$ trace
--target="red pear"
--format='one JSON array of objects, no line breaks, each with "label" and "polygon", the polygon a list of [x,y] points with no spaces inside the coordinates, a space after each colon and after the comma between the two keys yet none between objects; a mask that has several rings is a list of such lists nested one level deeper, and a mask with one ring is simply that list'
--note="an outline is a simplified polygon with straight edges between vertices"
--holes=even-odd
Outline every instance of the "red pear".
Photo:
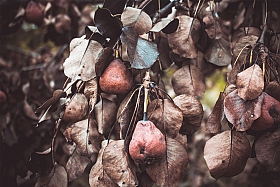
[{"label": "red pear", "polygon": [[263,92],[264,99],[263,100],[261,111],[261,116],[252,123],[251,129],[257,131],[261,131],[269,129],[273,124],[280,122],[280,102],[275,99],[269,95],[267,93]]},{"label": "red pear", "polygon": [[114,59],[108,66],[100,78],[99,83],[101,90],[107,93],[116,94],[126,94],[131,90],[133,85],[133,81],[132,76],[130,72],[126,67],[122,61],[118,59]]},{"label": "red pear", "polygon": [[166,151],[166,143],[164,135],[161,132],[151,121],[138,121],[136,125],[135,129],[133,133],[132,138],[129,145],[129,153],[132,159],[136,162],[140,164],[153,164],[161,160],[161,158],[165,155]]}]

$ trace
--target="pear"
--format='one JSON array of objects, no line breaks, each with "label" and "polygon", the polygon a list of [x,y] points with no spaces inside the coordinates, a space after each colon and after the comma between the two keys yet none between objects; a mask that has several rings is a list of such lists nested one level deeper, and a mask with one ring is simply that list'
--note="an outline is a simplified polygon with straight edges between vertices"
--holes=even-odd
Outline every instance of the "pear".
[{"label": "pear", "polygon": [[132,76],[130,72],[126,67],[121,60],[117,59],[115,59],[107,67],[102,75],[99,80],[99,84],[102,91],[107,93],[114,94],[126,94],[131,90],[133,85],[133,81]]},{"label": "pear", "polygon": [[132,138],[129,145],[129,153],[131,157],[136,163],[143,164],[153,164],[161,160],[164,155],[165,155],[166,151],[166,144],[165,137],[157,127],[150,121],[138,121],[136,125],[135,129],[133,133]]},{"label": "pear", "polygon": [[280,121],[280,102],[278,101],[274,98],[267,94],[268,93],[263,92],[264,97],[261,110],[261,116],[252,123],[251,129],[257,131],[261,131],[266,130],[270,128],[275,124],[279,123]]}]

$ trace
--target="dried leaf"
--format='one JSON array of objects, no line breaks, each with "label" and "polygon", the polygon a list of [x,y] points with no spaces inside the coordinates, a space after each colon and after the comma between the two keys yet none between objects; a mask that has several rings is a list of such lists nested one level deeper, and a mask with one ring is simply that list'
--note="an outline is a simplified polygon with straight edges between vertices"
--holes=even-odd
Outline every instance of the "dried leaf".
[{"label": "dried leaf", "polygon": [[171,186],[169,187],[177,186],[181,183],[184,178],[186,174],[186,170],[188,163],[188,155],[183,145],[179,142],[174,139],[168,138],[167,139],[167,156],[162,159],[161,162],[156,163],[153,165],[148,165],[146,169],[147,174],[150,176],[153,181],[155,181],[158,186]]},{"label": "dried leaf", "polygon": [[205,59],[209,62],[218,66],[225,66],[230,64],[231,62],[232,56],[230,52],[230,43],[224,39],[222,38],[221,38],[217,40],[210,40],[206,50],[204,54]]},{"label": "dried leaf", "polygon": [[263,95],[261,95],[257,98],[253,100],[244,101],[243,99],[239,97],[237,90],[235,90],[226,96],[224,100],[224,112],[226,117],[228,121],[234,125],[237,131],[245,131],[250,128],[254,120],[255,120],[260,117],[261,113],[261,108],[263,99]]},{"label": "dried leaf", "polygon": [[166,133],[168,137],[175,138],[179,133],[179,131],[182,125],[183,120],[183,116],[182,112],[179,107],[174,104],[172,100],[166,99],[164,99],[163,103],[161,99],[155,99],[149,104],[147,114],[148,114],[147,118],[155,124],[161,131],[161,132]]},{"label": "dried leaf", "polygon": [[203,113],[203,108],[199,100],[197,99],[193,96],[185,94],[184,94],[176,96],[174,99],[173,98],[175,104],[180,108],[183,113],[184,118],[184,122],[180,130],[181,135],[182,134],[186,134],[187,135],[192,134],[198,130],[201,125],[202,120],[204,112]]},{"label": "dried leaf", "polygon": [[102,49],[101,54],[100,52],[96,60],[95,67],[96,75],[100,77],[101,77],[101,76],[106,68],[113,59],[113,49],[109,47],[105,47],[107,48]]},{"label": "dried leaf", "polygon": [[119,125],[119,131],[120,129],[119,135],[120,133],[120,139],[124,139],[133,115],[134,107],[135,109],[134,98],[135,96],[133,91],[127,95],[120,105],[117,112],[117,121]]},{"label": "dried leaf", "polygon": [[139,185],[137,186],[144,187],[153,187],[154,183],[147,173],[145,172],[140,173],[142,174],[137,175],[137,178],[139,182]]},{"label": "dried leaf", "polygon": [[90,80],[86,82],[85,81],[84,95],[88,98],[89,102],[88,101],[90,110],[89,113],[91,113],[92,112],[97,101],[98,91],[98,85],[97,80],[98,79],[94,78]]},{"label": "dried leaf", "polygon": [[137,31],[138,35],[141,35],[146,33],[151,30],[152,26],[152,21],[149,15],[140,9],[133,8],[131,7],[126,7],[121,16],[121,20],[123,24],[124,27],[128,26],[132,27]]},{"label": "dried leaf", "polygon": [[127,2],[127,0],[120,0],[116,1],[108,0],[104,0],[103,7],[103,8],[107,8],[113,15],[120,14],[122,13]]},{"label": "dried leaf", "polygon": [[205,30],[207,34],[210,39],[221,39],[223,35],[223,32],[221,26],[220,19],[218,19],[214,18],[213,14],[210,10],[208,14],[203,17],[203,20],[202,20],[205,25],[204,26]]},{"label": "dried leaf", "polygon": [[194,65],[186,65],[179,69],[173,74],[172,79],[172,84],[174,91],[177,95],[183,94],[187,94],[200,97],[204,94],[205,90],[205,85],[203,81],[204,77],[202,73],[200,72],[199,68]]},{"label": "dried leaf", "polygon": [[125,151],[124,144],[124,140],[112,140],[107,146],[104,151],[102,159],[102,163],[105,171],[110,178],[120,186],[137,186],[138,182],[136,176],[136,168],[134,164],[128,155],[129,154]]},{"label": "dried leaf", "polygon": [[66,128],[66,131],[70,131],[70,135],[71,139],[70,140],[74,141],[76,143],[78,150],[80,154],[90,156],[94,153],[98,153],[100,149],[100,144],[102,140],[102,136],[98,133],[97,128],[97,122],[93,119],[84,119],[86,120],[79,121]]},{"label": "dried leaf", "polygon": [[262,72],[262,70],[259,65],[255,64],[253,65],[241,72],[237,74],[237,78],[236,83],[238,90],[238,94],[241,98],[245,100],[245,101],[250,100],[256,99],[263,91],[264,87],[264,78]]},{"label": "dried leaf", "polygon": [[110,178],[106,173],[104,170],[103,164],[102,163],[102,159],[104,151],[108,143],[108,140],[103,140],[102,142],[102,146],[100,152],[98,153],[98,157],[96,162],[91,169],[89,176],[89,183],[91,187],[112,187],[118,187],[118,185],[110,179]]},{"label": "dried leaf", "polygon": [[59,165],[55,165],[52,170],[48,175],[44,176],[39,176],[39,177],[35,185],[35,187],[67,187],[68,185],[67,174],[65,168]]},{"label": "dried leaf", "polygon": [[91,162],[89,158],[78,153],[79,152],[80,152],[76,147],[76,149],[69,159],[66,164],[66,169],[69,179],[67,180],[72,181],[75,179],[83,175],[85,169],[88,165]]},{"label": "dried leaf", "polygon": [[105,98],[102,98],[95,106],[94,111],[97,122],[98,128],[98,132],[101,134],[105,134],[109,132],[116,119],[116,116],[118,108],[117,107],[115,103]]},{"label": "dried leaf", "polygon": [[70,54],[63,64],[64,68],[64,72],[66,76],[74,80],[80,79],[84,81],[88,81],[96,76],[95,70],[95,66],[92,64],[95,64],[96,60],[96,59],[103,48],[101,44],[96,41],[92,40],[86,40],[84,35],[80,38],[75,38],[71,41],[70,46]]},{"label": "dried leaf", "polygon": [[163,19],[156,23],[150,31],[153,32],[158,32],[162,31],[167,34],[169,34],[173,33],[177,30],[179,23],[179,19],[175,18],[176,19]]},{"label": "dried leaf", "polygon": [[39,107],[36,109],[35,113],[39,113],[48,108],[52,105],[56,103],[61,97],[66,97],[66,93],[62,90],[58,89],[54,91],[53,94],[52,98],[49,99]]},{"label": "dried leaf", "polygon": [[205,126],[207,131],[214,134],[219,133],[221,130],[221,122],[223,118],[224,112],[223,104],[225,96],[226,95],[222,92],[220,92],[219,98],[217,100],[210,115],[209,116],[207,122]]},{"label": "dried leaf", "polygon": [[104,37],[109,38],[115,41],[121,34],[122,30],[122,24],[119,19],[115,18],[117,17],[112,16],[109,10],[104,8],[98,8],[95,13],[94,18],[94,22],[99,31]]},{"label": "dried leaf", "polygon": [[276,171],[280,171],[280,128],[279,128],[274,132],[269,132],[265,134],[261,137],[257,141],[255,145],[256,156],[259,162],[266,167],[268,171],[272,171],[272,172]]},{"label": "dried leaf", "polygon": [[121,42],[125,44],[127,47],[127,52],[130,63],[132,68],[139,69],[150,68],[156,60],[158,56],[157,45],[154,43],[144,39],[140,37],[138,37],[137,33],[133,28],[129,27],[125,27],[121,36]]},{"label": "dried leaf", "polygon": [[204,158],[209,169],[211,176],[217,179],[224,177],[231,177],[240,174],[244,169],[248,158],[250,157],[251,149],[249,141],[244,134],[236,131],[232,131],[228,130],[214,136],[206,142],[204,149]]},{"label": "dried leaf", "polygon": [[29,103],[25,100],[27,99],[25,99],[22,104],[22,109],[25,115],[29,118],[33,120],[36,120],[37,122],[38,118],[35,114],[34,110],[32,108],[30,104],[29,106]]},{"label": "dried leaf", "polygon": [[198,40],[200,35],[201,26],[199,21],[198,20],[188,16],[184,15],[180,16],[176,18],[179,19],[179,24],[178,28],[174,33],[170,34],[167,35],[170,48],[174,51],[173,52],[183,57],[188,58],[195,58],[197,54],[195,44]]}]

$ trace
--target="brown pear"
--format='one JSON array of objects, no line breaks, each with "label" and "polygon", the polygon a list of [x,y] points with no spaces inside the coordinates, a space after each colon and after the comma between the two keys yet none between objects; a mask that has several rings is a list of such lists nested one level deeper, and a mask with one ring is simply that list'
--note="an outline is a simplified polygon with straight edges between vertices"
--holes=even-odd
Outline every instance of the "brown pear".
[{"label": "brown pear", "polygon": [[261,110],[261,116],[252,123],[251,129],[257,131],[261,131],[269,129],[272,125],[277,123],[280,122],[280,102],[275,99],[269,95],[267,93],[263,92],[264,97]]},{"label": "brown pear", "polygon": [[100,78],[99,83],[101,90],[107,93],[114,94],[126,94],[131,90],[133,85],[133,81],[132,76],[130,72],[126,67],[121,60],[117,59],[114,59],[108,66]]}]

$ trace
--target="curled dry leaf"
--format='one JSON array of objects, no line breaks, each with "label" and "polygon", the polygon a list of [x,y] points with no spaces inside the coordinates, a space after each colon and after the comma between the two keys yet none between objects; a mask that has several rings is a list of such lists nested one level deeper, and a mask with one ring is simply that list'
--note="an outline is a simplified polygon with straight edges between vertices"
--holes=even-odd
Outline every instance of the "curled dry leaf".
[{"label": "curled dry leaf", "polygon": [[86,115],[88,111],[88,103],[87,99],[85,95],[81,93],[76,93],[66,105],[66,106],[63,117],[62,118],[63,120],[69,123],[74,123],[78,121],[83,119]]},{"label": "curled dry leaf", "polygon": [[179,23],[179,19],[175,18],[176,19],[163,19],[156,23],[150,31],[153,32],[158,32],[162,31],[166,34],[170,34],[175,32],[177,30]]},{"label": "curled dry leaf", "polygon": [[105,98],[102,98],[95,106],[94,111],[97,122],[98,128],[98,132],[101,134],[105,134],[109,132],[116,119],[117,109],[118,111],[116,104],[113,102]]},{"label": "curled dry leaf", "polygon": [[67,187],[68,184],[67,173],[64,167],[59,165],[55,165],[52,170],[48,175],[39,176],[37,181],[35,185],[35,187]]},{"label": "curled dry leaf", "polygon": [[128,26],[123,28],[123,32],[121,36],[121,42],[126,45],[128,58],[131,64],[131,67],[136,69],[140,69],[149,68],[153,65],[156,60],[158,56],[157,45],[154,43],[143,38],[139,37],[135,29],[133,29],[133,28]]},{"label": "curled dry leaf", "polygon": [[231,177],[240,174],[244,169],[248,158],[250,157],[251,149],[249,141],[245,135],[241,133],[236,131],[231,131],[229,130],[214,136],[207,141],[204,148],[204,158],[209,169],[211,176],[217,179],[224,177]]},{"label": "curled dry leaf", "polygon": [[97,81],[96,77],[90,80],[85,82],[84,94],[89,101],[88,103],[89,107],[89,113],[91,113],[92,112],[97,101],[98,89]]},{"label": "curled dry leaf", "polygon": [[259,65],[255,64],[253,65],[241,72],[237,74],[236,85],[237,85],[238,93],[239,96],[246,101],[255,99],[263,92],[264,86],[264,79],[263,75],[262,70]]},{"label": "curled dry leaf", "polygon": [[147,114],[148,114],[147,118],[151,121],[164,133],[166,132],[167,136],[174,138],[179,134],[179,131],[182,125],[183,120],[183,116],[182,112],[179,107],[174,104],[172,100],[166,99],[165,98],[163,102],[162,99],[154,99],[148,106]]},{"label": "curled dry leaf", "polygon": [[276,171],[280,171],[280,128],[279,128],[274,132],[269,132],[265,134],[258,140],[257,141],[255,145],[256,156],[259,162],[266,167],[268,171],[272,171],[272,172]]},{"label": "curled dry leaf", "polygon": [[183,94],[178,96],[177,96],[173,99],[175,104],[180,108],[183,113],[184,121],[184,122],[180,130],[181,135],[182,134],[186,134],[187,135],[192,134],[198,130],[201,125],[201,122],[204,114],[202,105],[201,105],[200,101],[193,96],[185,94]]},{"label": "curled dry leaf", "polygon": [[104,151],[108,143],[108,140],[103,140],[102,142],[102,146],[98,154],[97,160],[95,164],[93,166],[90,171],[89,178],[89,185],[92,187],[113,187],[118,187],[118,185],[110,179],[110,178],[106,173],[104,170],[103,164],[102,163],[102,159]]},{"label": "curled dry leaf", "polygon": [[206,50],[204,54],[205,59],[209,62],[218,66],[225,66],[230,64],[231,62],[232,56],[230,53],[230,43],[226,40],[222,38],[216,40],[211,39],[213,40],[208,41],[209,45],[208,45]]},{"label": "curled dry leaf", "polygon": [[129,144],[129,153],[131,157],[136,163],[143,164],[149,164],[147,165],[153,164],[160,161],[165,154],[166,150],[166,144],[164,135],[161,132],[151,121],[138,121],[135,128],[133,133],[132,138]]},{"label": "curled dry leaf", "polygon": [[172,84],[174,91],[177,95],[183,94],[187,94],[200,97],[204,94],[205,90],[205,85],[203,81],[204,77],[199,68],[194,65],[186,65],[179,69],[173,74],[172,79]]},{"label": "curled dry leaf", "polygon": [[229,122],[233,124],[237,131],[244,131],[248,130],[251,126],[254,120],[255,120],[261,116],[261,110],[263,99],[263,94],[261,95],[257,98],[253,100],[244,101],[239,95],[238,96],[237,89],[226,96],[224,100],[224,112],[226,117]]},{"label": "curled dry leaf", "polygon": [[99,31],[102,35],[103,36],[107,38],[113,39],[113,41],[116,41],[117,39],[121,34],[122,23],[121,23],[119,19],[111,15],[110,11],[108,9],[104,8],[98,8],[95,12],[94,18],[94,22]]},{"label": "curled dry leaf", "polygon": [[[243,62],[246,57],[246,56],[248,53],[248,48],[246,48],[244,49],[245,46],[254,46],[259,38],[261,31],[257,28],[252,27],[249,27],[245,28],[241,28],[236,31],[235,32],[232,37],[231,46],[234,59],[238,58],[239,61]],[[239,59],[238,57],[239,55]]]},{"label": "curled dry leaf", "polygon": [[113,59],[113,49],[109,47],[107,47],[103,49],[102,50],[99,54],[96,60],[95,67],[96,75],[100,77],[101,77],[101,76],[106,68],[110,63]]},{"label": "curled dry leaf", "polygon": [[205,30],[207,34],[210,39],[221,39],[223,35],[223,32],[221,28],[220,19],[218,19],[214,18],[213,14],[210,10],[208,14],[203,17],[203,20],[202,20],[204,24]]},{"label": "curled dry leaf", "polygon": [[139,91],[137,92],[132,91],[127,95],[120,105],[118,109],[117,116],[117,120],[119,127],[118,127],[119,129],[120,139],[124,139],[126,135],[129,125],[132,119],[133,114],[135,107],[135,97],[137,93],[137,96]]},{"label": "curled dry leaf", "polygon": [[89,158],[85,156],[78,153],[79,151],[77,147],[74,152],[68,160],[66,164],[66,170],[68,175],[69,181],[72,181],[79,177],[83,174],[85,169],[88,165],[91,162]]},{"label": "curled dry leaf", "polygon": [[39,113],[48,108],[52,105],[56,103],[61,97],[66,97],[66,93],[62,90],[60,89],[58,89],[54,91],[53,94],[52,98],[49,99],[39,107],[37,109],[35,112],[35,113]]},{"label": "curled dry leaf", "polygon": [[254,121],[251,127],[251,129],[255,130],[256,131],[260,131],[267,130],[273,126],[274,124],[278,124],[280,121],[280,102],[279,102],[275,99],[269,95],[267,93],[263,92],[263,100],[261,108],[261,114],[259,118]]},{"label": "curled dry leaf", "polygon": [[147,166],[146,171],[147,173],[155,183],[159,186],[170,186],[168,187],[178,186],[182,181],[186,174],[186,170],[188,163],[188,159],[189,161],[188,155],[184,147],[181,143],[174,139],[170,138],[167,137],[167,151],[165,159],[163,159],[159,162],[152,165]]},{"label": "curled dry leaf", "polygon": [[89,156],[93,154],[94,153],[98,153],[100,149],[100,144],[103,138],[102,137],[98,132],[97,129],[97,124],[95,120],[90,118],[91,119],[87,119],[80,121],[79,121],[66,128],[65,132],[70,132],[70,141],[74,141],[76,144],[80,154]]},{"label": "curled dry leaf", "polygon": [[184,15],[182,15],[177,17],[179,20],[179,24],[178,28],[174,33],[170,34],[167,35],[168,39],[169,45],[173,51],[175,53],[183,57],[188,58],[195,58],[197,54],[197,50],[195,46],[195,43],[199,40],[201,29],[201,25],[199,21],[198,20],[191,17]]},{"label": "curled dry leaf", "polygon": [[207,122],[205,126],[207,131],[214,134],[219,133],[221,130],[221,122],[223,118],[224,112],[223,101],[224,103],[225,94],[222,92],[221,92],[218,99],[217,100],[211,113],[208,118]]},{"label": "curled dry leaf", "polygon": [[106,147],[103,154],[102,161],[103,166],[106,173],[110,178],[120,186],[137,186],[138,182],[136,176],[136,168],[133,162],[128,155],[128,154],[125,150],[124,144],[124,140],[112,140]]},{"label": "curled dry leaf", "polygon": [[139,36],[146,33],[151,30],[152,26],[152,21],[149,15],[140,9],[133,8],[131,7],[127,7],[123,12],[121,15],[121,20],[123,24],[124,27],[127,26],[133,27],[137,32]]},{"label": "curled dry leaf", "polygon": [[74,80],[80,79],[84,81],[88,81],[96,76],[95,70],[95,66],[92,64],[95,64],[96,60],[96,59],[103,48],[101,44],[96,41],[92,40],[89,40],[85,39],[85,35],[80,38],[75,38],[71,41],[70,46],[70,54],[63,64],[64,68],[64,74],[68,77]]}]

